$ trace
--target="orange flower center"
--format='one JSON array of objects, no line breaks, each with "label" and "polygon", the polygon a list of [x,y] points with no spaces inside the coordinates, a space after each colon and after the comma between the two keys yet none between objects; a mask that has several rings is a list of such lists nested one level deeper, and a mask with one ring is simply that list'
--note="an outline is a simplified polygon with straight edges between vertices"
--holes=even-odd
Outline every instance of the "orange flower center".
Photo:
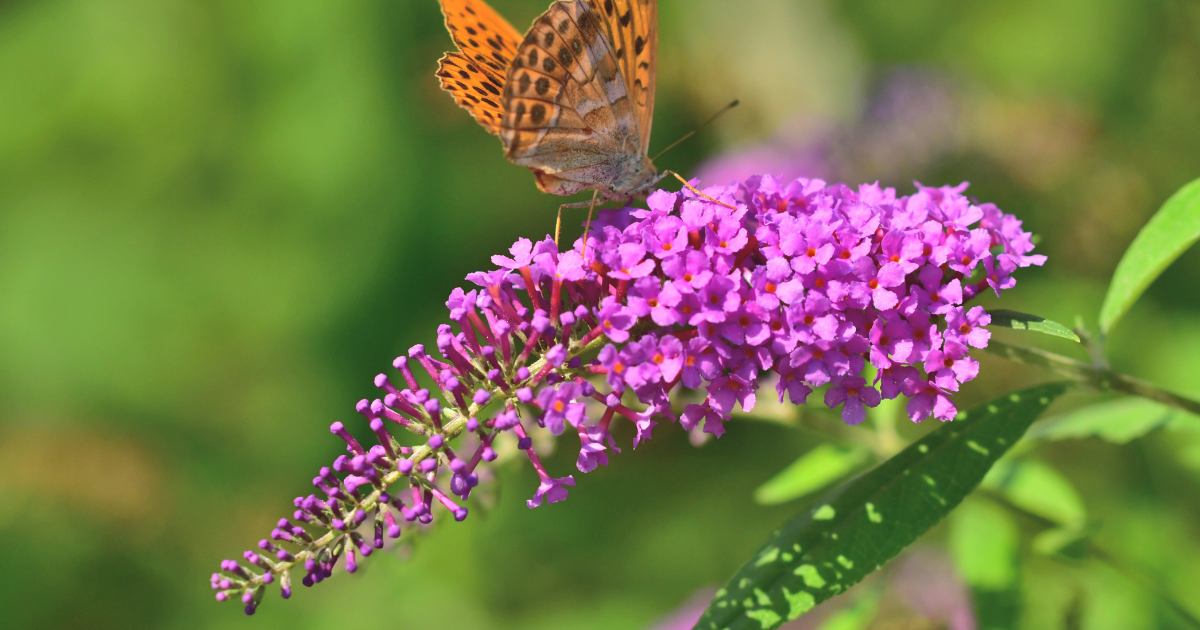
[{"label": "orange flower center", "polygon": [[815,319],[812,314],[806,314],[804,318],[803,319],[804,324],[806,325],[810,325],[811,326]]},{"label": "orange flower center", "polygon": [[857,397],[859,394],[859,390],[856,388],[847,388],[847,395],[851,397]]},{"label": "orange flower center", "polygon": [[815,249],[811,247],[809,247],[806,251],[806,255],[811,258],[815,257],[816,253]]},{"label": "orange flower center", "polygon": [[879,286],[877,279],[871,279],[868,283],[868,287],[873,290],[878,288]]},{"label": "orange flower center", "polygon": [[616,362],[613,367],[613,371],[618,374],[623,373],[625,367],[621,362]]},{"label": "orange flower center", "polygon": [[825,280],[822,278],[816,278],[814,281],[814,286],[819,289],[825,287]]},{"label": "orange flower center", "polygon": [[669,242],[665,242],[667,243],[664,243],[662,249],[665,251],[669,251],[673,248],[673,244]]},{"label": "orange flower center", "polygon": [[653,358],[653,362],[656,364],[661,364],[664,362],[665,358],[661,353],[657,353]]},{"label": "orange flower center", "polygon": [[749,318],[745,316],[742,316],[739,320],[739,324],[744,328],[749,326],[750,322]]},{"label": "orange flower center", "polygon": [[963,323],[959,328],[961,334],[968,334],[972,329],[969,323]]},{"label": "orange flower center", "polygon": [[847,250],[843,250],[841,254],[841,258],[844,259],[848,259],[851,257],[851,253]]},{"label": "orange flower center", "polygon": [[555,401],[553,405],[554,411],[561,413],[565,407],[562,401]]},{"label": "orange flower center", "polygon": [[947,368],[951,368],[954,364],[954,359],[950,357],[946,357],[943,362],[943,366]]},{"label": "orange flower center", "polygon": [[817,350],[813,352],[813,358],[818,359],[822,359],[823,357],[823,351],[819,350]]},{"label": "orange flower center", "polygon": [[772,283],[768,282],[765,286],[765,291],[772,294],[775,293],[776,289],[776,285]]}]

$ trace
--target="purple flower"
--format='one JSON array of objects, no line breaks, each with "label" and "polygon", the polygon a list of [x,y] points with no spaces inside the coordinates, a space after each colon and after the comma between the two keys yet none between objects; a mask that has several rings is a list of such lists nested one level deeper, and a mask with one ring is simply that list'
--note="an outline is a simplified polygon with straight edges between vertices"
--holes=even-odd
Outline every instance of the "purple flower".
[{"label": "purple flower", "polygon": [[512,258],[500,255],[494,255],[491,259],[494,264],[502,268],[515,271],[523,267],[527,267],[533,263],[533,244],[529,239],[521,238],[509,249]]},{"label": "purple flower", "polygon": [[[1019,222],[990,205],[978,206],[962,196],[963,188],[924,188],[907,198],[873,184],[855,189],[814,180],[783,182],[763,176],[706,192],[735,206],[716,205],[689,192],[654,192],[648,199],[649,209],[603,211],[584,241],[560,252],[551,239],[519,241],[492,262],[501,268],[466,276],[480,290],[454,290],[446,302],[451,323],[438,326],[436,350],[415,346],[392,364],[399,374],[375,377],[383,398],[356,404],[378,444],[362,444],[341,421],[330,426],[348,450],[312,480],[319,496],[296,497],[292,518],[279,521],[270,538],[244,556],[249,564],[227,561],[210,583],[219,600],[242,599],[252,613],[267,585],[278,580],[289,597],[291,572],[303,570],[302,583],[311,586],[332,575],[335,565],[350,568],[390,538],[446,515],[462,521],[471,489],[491,476],[476,472],[502,455],[491,444],[507,431],[540,480],[528,507],[565,500],[574,477],[553,477],[541,461],[521,418],[532,419],[560,439],[579,439],[578,470],[585,473],[605,464],[618,450],[609,425],[627,420],[634,426],[634,447],[649,439],[658,422],[673,422],[720,437],[736,408],[753,410],[760,379],[774,380],[778,398],[802,405],[815,387],[829,383],[825,404],[841,407],[846,424],[862,423],[867,408],[904,393],[910,418],[951,420],[956,412],[949,394],[977,375],[979,367],[968,351],[988,345],[990,320],[982,307],[964,304],[988,287],[998,291],[1013,286],[1015,269],[1040,262]],[[675,388],[704,391],[702,404],[689,404],[678,419],[671,410]],[[878,370],[876,383],[868,384],[862,375],[868,358]],[[399,428],[417,434],[416,441],[396,439],[390,431]],[[592,425],[589,408],[603,415]]]},{"label": "purple flower", "polygon": [[946,322],[947,326],[945,335],[946,339],[977,348],[983,348],[987,346],[990,339],[990,332],[984,328],[991,322],[990,316],[982,306],[975,306],[968,312],[964,313],[962,306],[955,308],[946,314]]},{"label": "purple flower", "polygon": [[906,362],[912,352],[914,344],[912,327],[901,318],[894,316],[889,317],[885,315],[882,319],[876,319],[870,331],[871,353],[870,361],[875,367],[884,369],[892,366],[893,361]]},{"label": "purple flower", "polygon": [[544,497],[548,503],[552,504],[566,499],[568,494],[567,486],[575,486],[575,482],[573,476],[569,476],[561,478],[551,478],[547,476],[542,479],[532,499],[526,501],[529,508],[539,507]]},{"label": "purple flower", "polygon": [[538,395],[539,405],[544,411],[539,423],[556,435],[560,435],[564,429],[564,421],[568,422],[573,426],[577,427],[581,425],[584,419],[585,405],[573,401],[580,397],[582,387],[574,382],[567,382],[555,389],[547,387],[541,390]]},{"label": "purple flower", "polygon": [[628,330],[637,319],[625,306],[618,303],[614,297],[607,297],[602,302],[599,310],[596,315],[603,333],[613,341],[619,343],[627,341],[629,337]]},{"label": "purple flower", "polygon": [[978,373],[978,363],[967,354],[968,350],[967,346],[954,341],[947,340],[944,345],[943,350],[934,350],[927,355],[924,362],[924,370],[933,376],[939,387],[952,391],[957,391],[959,385],[975,378]]},{"label": "purple flower", "polygon": [[608,456],[604,451],[606,450],[605,441],[612,443],[614,438],[601,426],[584,426],[580,425],[577,429],[581,444],[579,455],[576,464],[578,470],[583,473],[591,472],[599,466],[608,464]]},{"label": "purple flower", "polygon": [[785,391],[788,396],[792,404],[806,404],[807,398],[812,392],[811,388],[804,384],[802,375],[790,369],[786,371],[782,372],[776,384],[776,387],[780,403],[784,402]]},{"label": "purple flower", "polygon": [[681,303],[683,297],[670,281],[662,283],[655,277],[644,277],[637,280],[630,292],[628,303],[631,313],[640,318],[648,316],[659,326],[670,326],[681,321],[681,317],[676,307]]},{"label": "purple flower", "polygon": [[709,405],[693,405],[686,407],[681,419],[681,426],[689,431],[698,426],[700,421],[704,421],[703,431],[719,438],[725,431],[724,424],[725,418],[718,413]]},{"label": "purple flower", "polygon": [[913,422],[919,422],[931,416],[943,421],[951,421],[957,413],[957,409],[952,402],[949,393],[932,381],[916,381],[910,383],[904,393],[910,398],[906,406],[906,411]]},{"label": "purple flower", "polygon": [[674,286],[681,293],[692,293],[708,285],[713,275],[709,257],[702,252],[694,250],[690,250],[664,259],[662,263],[662,270],[668,278],[675,281]]},{"label": "purple flower", "polygon": [[803,374],[804,381],[814,387],[818,387],[827,383],[835,376],[843,375],[850,371],[850,357],[845,353],[841,351],[841,342],[837,339],[818,339],[811,344],[800,347],[790,356],[791,366]]},{"label": "purple flower", "polygon": [[675,336],[667,335],[662,338],[651,358],[651,362],[659,369],[663,380],[670,383],[675,382],[680,376],[684,366],[683,345]]},{"label": "purple flower", "polygon": [[647,251],[640,243],[624,243],[619,246],[616,251],[602,258],[603,262],[611,268],[610,277],[622,280],[631,280],[644,277],[650,274],[655,268],[654,260],[644,260]]},{"label": "purple flower", "polygon": [[881,312],[895,308],[899,301],[899,297],[890,288],[899,286],[903,284],[905,272],[900,264],[895,262],[887,262],[877,269],[875,263],[867,257],[859,258],[855,266],[855,271],[857,275],[864,283],[871,296],[875,308]]},{"label": "purple flower", "polygon": [[756,385],[737,375],[727,377],[721,377],[714,379],[708,389],[708,396],[711,407],[724,417],[728,417],[733,411],[735,402],[739,404],[746,413],[754,408],[756,399],[755,393]]},{"label": "purple flower", "polygon": [[824,402],[828,407],[833,408],[843,403],[842,420],[850,425],[858,425],[866,418],[866,412],[863,406],[872,407],[877,406],[881,400],[879,392],[873,387],[867,386],[865,379],[858,377],[835,377],[832,382],[833,386],[825,393]]}]

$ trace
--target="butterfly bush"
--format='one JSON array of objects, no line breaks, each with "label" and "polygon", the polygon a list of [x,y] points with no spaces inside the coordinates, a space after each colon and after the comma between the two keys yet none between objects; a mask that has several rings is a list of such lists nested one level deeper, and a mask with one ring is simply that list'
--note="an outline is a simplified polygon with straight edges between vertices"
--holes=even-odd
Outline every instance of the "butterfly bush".
[{"label": "butterfly bush", "polygon": [[[848,425],[861,424],[868,408],[904,395],[911,420],[954,418],[953,393],[979,373],[969,350],[987,346],[989,317],[982,307],[966,305],[978,294],[1013,287],[1016,268],[1043,264],[1021,222],[990,204],[975,204],[962,195],[967,186],[924,188],[905,198],[875,184],[852,188],[804,178],[786,183],[764,176],[704,191],[719,204],[689,192],[656,191],[647,198],[648,209],[606,210],[572,249],[560,252],[552,240],[519,240],[506,255],[491,258],[497,269],[467,275],[474,288],[453,290],[447,302],[450,323],[438,327],[436,355],[419,344],[394,361],[395,374],[375,377],[382,397],[356,404],[377,443],[366,447],[339,421],[330,426],[347,450],[312,480],[317,493],[294,499],[295,510],[239,561],[225,560],[210,580],[218,600],[238,598],[252,614],[270,583],[279,580],[284,598],[290,597],[294,569],[308,587],[330,576],[339,559],[347,572],[406,528],[431,523],[436,512],[466,519],[464,503],[479,482],[478,467],[497,458],[494,441],[507,432],[538,474],[539,482],[528,507],[565,500],[574,476],[553,477],[539,458],[530,435],[534,424],[556,436],[569,432],[580,440],[576,468],[584,474],[608,463],[609,451],[619,452],[611,429],[620,418],[633,423],[635,449],[663,419],[720,437],[737,406],[750,412],[761,384],[773,381],[777,399],[803,405],[818,387]],[[400,429],[418,435],[418,446],[403,446],[392,433]]]}]

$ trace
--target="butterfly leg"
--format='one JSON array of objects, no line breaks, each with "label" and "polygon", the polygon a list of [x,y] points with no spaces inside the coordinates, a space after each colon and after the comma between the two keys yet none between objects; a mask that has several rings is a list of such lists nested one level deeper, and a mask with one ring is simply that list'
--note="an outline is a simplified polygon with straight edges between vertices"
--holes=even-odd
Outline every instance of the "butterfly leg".
[{"label": "butterfly leg", "polygon": [[[560,205],[558,213],[558,220],[556,224],[555,237],[555,243],[558,244],[560,234],[562,210],[564,209],[589,208],[589,226],[590,224],[591,216],[596,204],[598,194],[602,192],[599,188],[595,188],[591,201],[574,202]],[[622,201],[626,199],[625,197],[613,196],[604,193],[604,199],[599,202],[602,204],[611,201]]]},{"label": "butterfly leg", "polygon": [[563,208],[568,204],[564,204],[559,206],[557,218],[556,223],[554,241],[557,249],[559,249],[559,244],[561,229],[561,220]]},{"label": "butterfly leg", "polygon": [[693,186],[679,174],[673,171],[666,170],[661,173],[661,177],[671,175],[678,179],[686,188],[701,197],[719,205],[732,209],[736,209],[736,206],[731,205],[720,201],[700,191]]},{"label": "butterfly leg", "polygon": [[584,259],[586,260],[588,237],[590,229],[590,224],[592,220],[597,196],[599,192],[599,188],[595,188],[592,199],[590,203],[588,215],[585,225],[585,230],[583,234],[583,241]]}]

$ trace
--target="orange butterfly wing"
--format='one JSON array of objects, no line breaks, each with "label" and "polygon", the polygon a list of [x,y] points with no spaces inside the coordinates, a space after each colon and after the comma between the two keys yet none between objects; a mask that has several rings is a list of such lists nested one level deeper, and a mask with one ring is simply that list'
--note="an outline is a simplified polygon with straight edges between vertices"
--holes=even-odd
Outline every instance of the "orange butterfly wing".
[{"label": "orange butterfly wing", "polygon": [[638,123],[642,154],[646,154],[648,150],[654,106],[657,62],[657,0],[588,0],[588,4],[600,16],[633,101]]},{"label": "orange butterfly wing", "polygon": [[438,75],[440,86],[454,97],[458,105],[469,111],[472,115],[489,133],[498,134],[500,122],[503,116],[503,92],[508,68],[520,45],[521,36],[507,21],[482,0],[440,0],[448,31],[461,52],[446,54],[439,62]]},{"label": "orange butterfly wing", "polygon": [[536,20],[522,40],[513,28],[482,0],[440,0],[450,34],[462,52],[446,54],[437,72],[442,86],[489,132],[500,136],[504,143],[506,159],[535,171],[539,189],[562,195],[596,187],[621,196],[643,190],[658,175],[647,156],[653,112],[657,43],[657,0],[559,0]]},{"label": "orange butterfly wing", "polygon": [[[509,160],[535,171],[540,189],[562,195],[598,187],[620,195],[642,187],[655,173],[644,153],[648,138],[641,131],[642,124],[631,79],[624,74],[611,33],[620,33],[619,16],[609,26],[602,14],[602,5],[596,0],[556,1],[530,28],[509,71],[501,133]],[[645,59],[650,54],[646,38],[636,46]],[[624,25],[630,27],[633,13]]]}]

